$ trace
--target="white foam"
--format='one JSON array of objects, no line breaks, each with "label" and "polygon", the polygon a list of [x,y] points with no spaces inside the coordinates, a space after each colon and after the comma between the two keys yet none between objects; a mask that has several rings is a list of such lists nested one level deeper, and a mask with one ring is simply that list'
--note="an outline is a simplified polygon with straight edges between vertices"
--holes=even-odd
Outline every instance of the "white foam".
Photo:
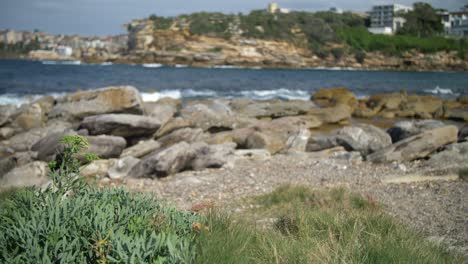
[{"label": "white foam", "polygon": [[273,90],[259,90],[243,91],[239,93],[243,96],[258,100],[268,100],[278,98],[282,99],[295,100],[308,100],[310,99],[310,95],[307,91],[301,90],[291,90],[284,88],[279,88],[281,89]]},{"label": "white foam", "polygon": [[445,89],[439,87],[439,86],[435,86],[437,87],[433,89],[428,89],[424,90],[424,92],[429,93],[436,94],[447,95],[451,94],[450,95],[454,94],[452,90],[450,89]]},{"label": "white foam", "polygon": [[82,63],[82,62],[78,60],[72,61],[56,61],[48,60],[46,61],[42,61],[42,64],[47,65],[81,65]]},{"label": "white foam", "polygon": [[244,67],[232,65],[213,65],[215,66],[211,66],[210,68],[217,69],[241,69]]},{"label": "white foam", "polygon": [[21,104],[25,104],[33,102],[33,101],[45,96],[52,96],[55,98],[61,97],[65,95],[67,93],[49,93],[51,94],[38,95],[40,94],[28,95],[7,94],[0,95],[0,105],[5,105],[9,104],[19,106],[23,105]]},{"label": "white foam", "polygon": [[104,62],[99,65],[101,66],[110,66],[114,64],[111,62]]},{"label": "white foam", "polygon": [[143,67],[148,68],[159,68],[163,67],[163,64],[155,63],[152,63],[148,64],[142,64]]},{"label": "white foam", "polygon": [[181,64],[177,64],[173,67],[178,68],[186,68],[189,66],[187,65]]},{"label": "white foam", "polygon": [[218,94],[214,91],[210,90],[196,90],[188,89],[183,91],[183,97],[213,97],[217,95]]},{"label": "white foam", "polygon": [[141,93],[141,94],[143,101],[148,102],[155,102],[163,98],[169,98],[180,99],[182,96],[180,91],[178,90],[165,90],[160,92],[146,93]]}]

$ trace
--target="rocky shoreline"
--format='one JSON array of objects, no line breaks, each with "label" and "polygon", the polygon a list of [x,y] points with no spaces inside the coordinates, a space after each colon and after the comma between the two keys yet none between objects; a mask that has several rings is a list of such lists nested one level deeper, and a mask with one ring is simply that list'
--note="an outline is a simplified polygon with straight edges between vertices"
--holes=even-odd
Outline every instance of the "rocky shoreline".
[{"label": "rocky shoreline", "polygon": [[[342,147],[350,158],[357,158],[376,163],[412,161],[442,156],[444,152],[460,151],[467,139],[468,96],[461,96],[456,100],[445,100],[432,96],[408,95],[405,91],[389,94],[378,94],[360,100],[346,88],[322,89],[313,94],[310,101],[255,101],[247,98],[231,99],[218,98],[188,101],[183,103],[179,100],[167,98],[154,102],[143,102],[138,91],[133,87],[127,86],[77,92],[60,98],[44,97],[18,108],[12,105],[1,105],[0,128],[2,168],[2,182],[16,181],[8,175],[16,175],[15,171],[25,166],[37,165],[45,171],[47,162],[52,160],[61,148],[58,140],[65,135],[76,134],[86,136],[90,144],[90,152],[94,152],[102,158],[100,164],[123,164],[121,176],[160,178],[186,170],[199,170],[224,167],[234,156],[269,155],[302,152],[313,152]],[[413,119],[410,121],[390,121],[387,131],[372,124],[374,118],[391,120],[400,119]],[[365,119],[369,122],[356,122]]]},{"label": "rocky shoreline", "polygon": [[[444,219],[447,211],[457,215],[463,214],[463,195],[466,199],[466,181],[458,179],[458,170],[468,165],[468,96],[461,96],[455,100],[444,100],[431,96],[410,95],[403,91],[390,94],[379,94],[360,99],[345,88],[322,89],[313,94],[310,101],[256,101],[245,98],[229,99],[219,98],[185,101],[167,98],[154,102],[143,102],[137,89],[128,86],[76,92],[60,98],[44,97],[18,108],[12,105],[0,105],[0,189],[47,185],[48,164],[63,148],[59,141],[64,135],[83,135],[89,142],[90,148],[77,158],[83,158],[86,153],[96,153],[101,159],[83,167],[81,176],[97,180],[101,185],[126,186],[131,189],[152,192],[183,207],[204,199],[212,199],[222,203],[238,198],[264,192],[284,183],[306,184],[316,187],[342,186],[374,196],[394,213],[424,229],[429,226],[428,235],[450,239],[448,243],[465,251],[468,241],[460,236],[463,232],[463,217],[452,220]],[[425,195],[437,197],[437,202],[417,201],[419,187]],[[430,223],[432,217],[450,225],[449,232],[442,226]],[[435,203],[439,209],[431,214],[424,213]],[[394,204],[400,198],[403,208]],[[440,195],[440,189],[448,192],[446,196]]]}]

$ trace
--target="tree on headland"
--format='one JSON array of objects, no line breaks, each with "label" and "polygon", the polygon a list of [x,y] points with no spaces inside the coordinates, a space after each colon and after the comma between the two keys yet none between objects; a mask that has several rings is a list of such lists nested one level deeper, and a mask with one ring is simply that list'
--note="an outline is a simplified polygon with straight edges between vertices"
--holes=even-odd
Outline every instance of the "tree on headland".
[{"label": "tree on headland", "polygon": [[443,32],[443,26],[441,22],[440,17],[437,12],[430,4],[421,2],[413,3],[413,10],[407,13],[402,15],[406,20],[406,22],[402,28],[398,32],[398,34],[405,35],[410,35],[420,37],[429,37],[437,35]]}]

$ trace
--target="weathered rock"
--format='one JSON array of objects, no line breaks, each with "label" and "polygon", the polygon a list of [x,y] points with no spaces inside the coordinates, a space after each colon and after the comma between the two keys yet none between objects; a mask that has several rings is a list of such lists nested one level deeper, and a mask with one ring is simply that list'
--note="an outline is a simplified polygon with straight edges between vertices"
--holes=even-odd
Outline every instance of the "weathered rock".
[{"label": "weathered rock", "polygon": [[105,114],[103,115],[99,115],[86,117],[80,124],[80,128],[87,129],[90,135],[101,135],[105,134],[110,135],[119,136],[127,138],[134,138],[153,135],[160,127],[162,122],[155,118],[145,116],[128,114]]},{"label": "weathered rock", "polygon": [[16,166],[22,166],[37,160],[37,152],[31,151],[24,151],[22,152],[15,152],[12,156],[16,161]]},{"label": "weathered rock", "polygon": [[118,158],[121,154],[123,150],[126,146],[126,142],[124,138],[115,136],[100,135],[102,136],[87,136],[86,138],[89,143],[89,148],[84,153],[92,153],[98,155],[102,159]]},{"label": "weathered rock", "polygon": [[58,99],[56,104],[49,114],[49,118],[57,118],[59,117],[69,119],[80,119],[84,117],[89,116],[110,113],[118,113],[141,114],[144,112],[141,98],[136,88],[129,86],[121,86],[119,87],[110,87],[94,90],[77,92]]},{"label": "weathered rock", "polygon": [[126,157],[114,161],[111,167],[109,168],[108,173],[109,178],[116,180],[117,179],[122,179],[128,176],[133,167],[140,162],[140,160],[136,158],[132,157]]},{"label": "weathered rock", "polygon": [[36,161],[13,169],[7,173],[7,174],[0,178],[0,184],[1,188],[14,188],[34,186],[40,186],[46,183],[49,179],[47,176],[49,171],[47,163],[39,161]]},{"label": "weathered rock", "polygon": [[132,177],[138,178],[143,177],[164,177],[181,171],[187,168],[188,164],[195,158],[196,154],[187,142],[181,142],[164,149],[156,151],[142,159],[137,165],[133,167],[129,174]]},{"label": "weathered rock", "polygon": [[315,106],[312,102],[308,101],[295,100],[287,101],[274,100],[268,101],[262,101],[260,102],[247,99],[236,99],[231,102],[231,106],[234,112],[236,112],[240,115],[252,118],[263,118],[267,117],[276,118],[290,116],[304,115],[314,108]]},{"label": "weathered rock", "polygon": [[37,159],[43,161],[49,162],[55,159],[56,155],[62,153],[64,149],[65,145],[60,142],[63,137],[67,135],[76,135],[76,132],[71,130],[55,133],[46,136],[35,143],[31,148],[31,150],[37,152]]},{"label": "weathered rock", "polygon": [[203,131],[216,132],[227,130],[230,130],[247,126],[251,123],[251,120],[233,115],[232,112],[228,106],[219,102],[215,100],[210,105],[204,104],[199,104],[189,105],[185,107],[181,110],[181,117],[189,123],[190,127],[194,127],[203,129]]},{"label": "weathered rock", "polygon": [[88,164],[81,169],[80,174],[83,177],[88,177],[86,178],[94,177],[103,178],[109,175],[108,174],[109,169],[115,161],[116,160],[111,160],[101,159],[93,161],[89,164]]},{"label": "weathered rock", "polygon": [[334,107],[324,108],[317,108],[312,110],[307,114],[315,116],[324,123],[335,124],[349,119],[353,113],[352,108],[347,105],[341,104]]},{"label": "weathered rock", "polygon": [[426,166],[429,166],[438,170],[451,169],[455,169],[455,170],[467,167],[468,161],[468,142],[463,142],[461,143],[457,143],[451,144],[446,146],[443,151],[431,155],[430,159],[425,162]]},{"label": "weathered rock", "polygon": [[0,140],[3,140],[8,139],[14,135],[15,133],[15,129],[8,127],[3,127],[1,128],[0,129]]},{"label": "weathered rock", "polygon": [[413,112],[415,117],[430,119],[439,109],[443,107],[443,103],[441,99],[433,96],[427,96],[409,95],[407,103],[403,104],[401,108],[402,112],[409,111]]},{"label": "weathered rock", "polygon": [[390,136],[384,131],[374,126],[365,124],[358,124],[360,125],[345,127],[338,130],[335,135],[335,140],[338,145],[345,147],[346,150],[351,151],[359,151],[363,156],[376,151],[392,144],[392,140]]},{"label": "weathered rock", "polygon": [[468,125],[466,125],[460,129],[459,132],[458,137],[458,141],[468,141]]},{"label": "weathered rock", "polygon": [[228,143],[217,145],[208,145],[205,143],[196,143],[191,146],[195,153],[195,158],[190,163],[190,168],[194,170],[202,170],[206,168],[219,168],[228,162],[229,159],[233,154],[237,144],[232,143]]},{"label": "weathered rock", "polygon": [[0,159],[8,157],[14,154],[15,153],[14,149],[11,148],[5,145],[1,144],[0,145]]},{"label": "weathered rock", "polygon": [[120,157],[123,158],[128,157],[141,158],[154,151],[161,148],[161,144],[160,143],[156,141],[151,139],[146,141],[141,141],[137,144],[129,148],[126,148],[122,153]]},{"label": "weathered rock", "polygon": [[436,128],[431,130],[427,130],[419,134],[412,136],[387,147],[371,154],[367,156],[367,160],[377,163],[397,161],[399,162],[404,161],[410,161],[427,157],[429,155],[437,150],[437,149],[446,145],[457,141],[458,128],[454,126],[446,126],[444,127]]},{"label": "weathered rock", "polygon": [[49,123],[47,127],[35,128],[19,134],[15,135],[6,141],[9,147],[10,147],[16,151],[26,151],[30,149],[35,143],[46,136],[51,134],[63,132],[70,129],[73,126],[69,123],[60,121],[56,121]]},{"label": "weathered rock", "polygon": [[158,141],[161,145],[161,147],[166,147],[180,142],[184,142],[191,143],[199,141],[201,139],[203,132],[203,130],[199,128],[183,128],[176,130],[173,132],[158,139]]},{"label": "weathered rock", "polygon": [[409,137],[423,132],[424,131],[436,128],[444,127],[445,125],[443,122],[435,120],[419,120],[417,121],[402,121],[395,123],[392,127],[387,130],[387,133],[391,136],[393,144],[395,143]]},{"label": "weathered rock", "polygon": [[0,105],[0,127],[10,122],[13,114],[17,111],[17,107],[13,105]]},{"label": "weathered rock", "polygon": [[318,104],[325,107],[333,107],[340,104],[344,104],[349,106],[353,109],[357,104],[357,99],[355,95],[346,88],[338,87],[339,88],[323,89],[318,90],[312,97],[312,100]]},{"label": "weathered rock", "polygon": [[161,124],[163,125],[169,121],[174,116],[177,111],[177,110],[181,103],[181,101],[177,99],[168,98],[164,98],[162,99],[161,99],[156,102],[145,102],[144,105],[146,115],[153,117],[159,120],[160,120]]},{"label": "weathered rock", "polygon": [[12,156],[11,156],[4,158],[0,159],[0,176],[3,175],[4,175],[13,169],[17,164],[16,158]]},{"label": "weathered rock", "polygon": [[303,128],[298,131],[290,136],[287,141],[286,144],[284,151],[287,152],[305,152],[308,142],[309,138],[311,134],[309,129],[305,129]]},{"label": "weathered rock", "polygon": [[13,123],[14,126],[26,130],[34,128],[42,127],[45,121],[45,114],[39,104],[32,104],[30,105],[25,105],[21,107],[18,111],[19,111],[19,113],[16,117]]},{"label": "weathered rock", "polygon": [[453,109],[447,110],[445,114],[446,118],[459,121],[463,121],[468,122],[468,107],[463,108]]},{"label": "weathered rock", "polygon": [[315,152],[339,146],[343,146],[348,151],[359,151],[362,155],[366,155],[392,144],[390,136],[384,131],[374,126],[366,124],[357,124],[359,125],[345,127],[334,131],[330,135],[324,136],[314,136],[309,139],[306,149],[307,152]]},{"label": "weathered rock", "polygon": [[170,133],[176,130],[183,128],[192,127],[192,125],[189,121],[184,119],[180,117],[177,117],[170,120],[166,123],[154,134],[154,138],[157,139]]}]

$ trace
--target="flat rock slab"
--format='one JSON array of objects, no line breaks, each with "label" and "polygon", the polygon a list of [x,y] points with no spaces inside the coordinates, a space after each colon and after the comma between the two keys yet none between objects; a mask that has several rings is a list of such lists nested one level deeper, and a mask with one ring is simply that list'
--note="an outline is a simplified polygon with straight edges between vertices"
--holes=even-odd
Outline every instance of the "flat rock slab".
[{"label": "flat rock slab", "polygon": [[87,117],[81,122],[80,127],[88,130],[90,135],[103,135],[103,134],[123,137],[127,138],[132,137],[139,137],[152,135],[160,128],[161,122],[156,118],[146,116],[129,114],[105,114],[103,115],[99,115]]},{"label": "flat rock slab", "polygon": [[455,181],[459,179],[459,176],[455,174],[451,174],[439,176],[429,176],[425,175],[413,174],[414,175],[409,175],[394,177],[390,177],[387,179],[383,180],[384,183],[393,184],[399,184],[416,183],[420,182],[441,181]]}]

